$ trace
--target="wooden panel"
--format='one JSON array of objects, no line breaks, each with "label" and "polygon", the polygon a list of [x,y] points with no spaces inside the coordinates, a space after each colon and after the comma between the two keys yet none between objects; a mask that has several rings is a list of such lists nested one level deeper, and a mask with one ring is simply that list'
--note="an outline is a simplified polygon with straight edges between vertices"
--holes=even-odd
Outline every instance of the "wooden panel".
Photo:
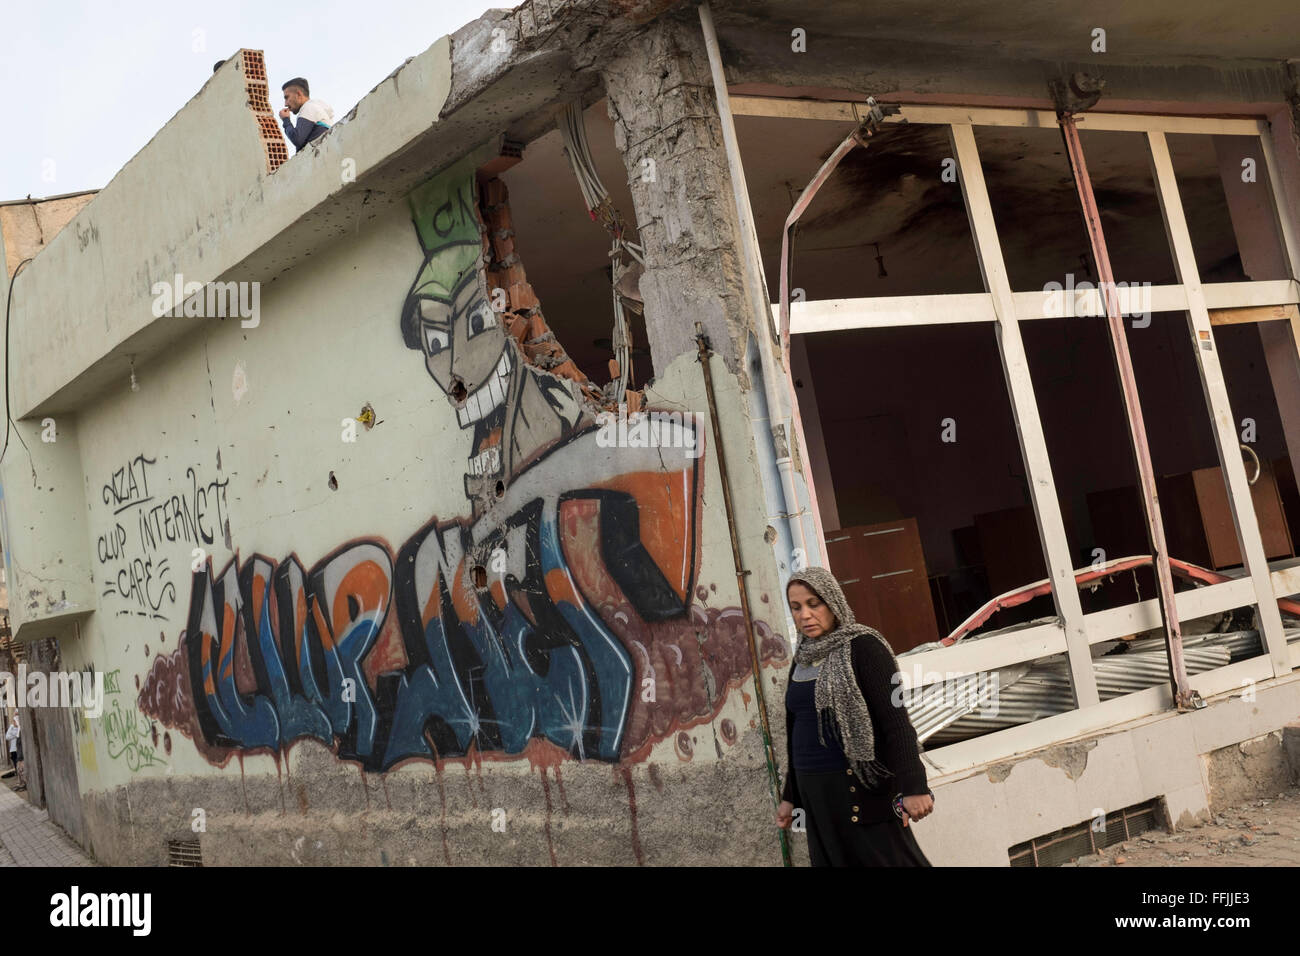
[{"label": "wooden panel", "polygon": [[1292,556],[1294,552],[1294,540],[1291,536],[1276,475],[1268,462],[1262,462],[1260,478],[1252,488],[1252,498],[1263,541],[1266,557],[1273,559]]},{"label": "wooden panel", "polygon": [[1283,457],[1275,460],[1272,463],[1284,517],[1294,553],[1295,544],[1300,541],[1300,489],[1297,485],[1290,457]]},{"label": "wooden panel", "polygon": [[915,519],[908,518],[872,525],[851,527],[827,533],[827,551],[856,619],[884,633],[895,653],[938,639],[939,635],[919,533]]},{"label": "wooden panel", "polygon": [[[1161,508],[1167,528],[1167,536],[1171,556],[1217,570],[1242,564],[1241,552],[1221,468],[1207,468],[1180,475],[1162,476],[1158,482]],[[1269,463],[1264,463],[1258,481],[1250,488],[1254,511],[1267,557],[1273,559],[1293,555],[1293,545],[1276,477]]]},{"label": "wooden panel", "polygon": [[[1192,476],[1196,486],[1202,521],[1213,567],[1217,569],[1242,564],[1241,553],[1228,501],[1226,486],[1220,468],[1209,468],[1193,472]],[[1252,500],[1266,555],[1269,559],[1291,556],[1292,547],[1275,478],[1269,466],[1263,465],[1257,484],[1250,486]]]},{"label": "wooden panel", "polygon": [[[1207,539],[1207,529],[1195,478],[1191,473],[1157,477],[1157,488],[1170,556],[1199,566],[1215,568],[1225,566],[1215,563],[1216,558]],[[1234,563],[1239,563],[1240,559],[1230,513],[1227,525],[1232,544],[1231,552],[1225,552],[1221,527],[1216,542],[1220,550],[1220,556],[1229,553],[1236,557]],[[1225,511],[1227,507],[1226,492],[1221,491],[1219,504]]]},{"label": "wooden panel", "polygon": [[1210,554],[1210,567],[1218,569],[1243,563],[1227,492],[1220,468],[1209,468],[1192,472],[1202,524]]},{"label": "wooden panel", "polygon": [[1263,306],[1209,310],[1210,321],[1212,325],[1227,325],[1276,320],[1284,320],[1293,321],[1300,317],[1300,312],[1295,305],[1272,305]]}]

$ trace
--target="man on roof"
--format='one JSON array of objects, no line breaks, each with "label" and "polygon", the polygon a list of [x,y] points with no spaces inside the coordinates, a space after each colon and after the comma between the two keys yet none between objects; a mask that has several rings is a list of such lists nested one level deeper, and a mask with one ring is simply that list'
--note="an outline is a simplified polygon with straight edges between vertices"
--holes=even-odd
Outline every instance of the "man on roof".
[{"label": "man on roof", "polygon": [[[335,121],[332,108],[319,99],[310,98],[309,85],[305,78],[297,77],[286,82],[282,87],[286,107],[279,112],[287,136],[297,151],[301,151],[306,145],[324,134]],[[292,114],[298,117],[296,123],[291,118]]]}]

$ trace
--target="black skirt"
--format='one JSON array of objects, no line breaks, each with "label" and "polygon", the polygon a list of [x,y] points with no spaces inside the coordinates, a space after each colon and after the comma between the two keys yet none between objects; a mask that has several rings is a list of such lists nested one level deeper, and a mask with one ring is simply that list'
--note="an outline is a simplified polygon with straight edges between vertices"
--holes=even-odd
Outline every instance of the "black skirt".
[{"label": "black skirt", "polygon": [[890,811],[888,818],[877,822],[851,823],[851,811],[844,773],[838,771],[827,773],[799,773],[798,788],[807,817],[806,822],[811,862],[814,867],[878,867],[931,866],[912,833],[911,826],[904,828],[901,820]]}]

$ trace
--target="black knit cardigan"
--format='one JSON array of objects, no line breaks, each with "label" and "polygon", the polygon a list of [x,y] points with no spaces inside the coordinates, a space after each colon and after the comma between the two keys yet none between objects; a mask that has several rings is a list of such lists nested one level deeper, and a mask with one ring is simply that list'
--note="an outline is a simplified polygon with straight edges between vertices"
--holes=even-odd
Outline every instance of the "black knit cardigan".
[{"label": "black knit cardigan", "polygon": [[[876,637],[868,634],[857,637],[850,644],[852,668],[872,719],[877,760],[885,765],[894,774],[869,793],[878,797],[921,795],[929,793],[925,768],[921,760],[918,738],[905,706],[900,702],[896,707],[890,698],[901,685],[896,663],[889,651]],[[793,713],[786,708],[787,773],[781,799],[801,806],[793,760]]]}]

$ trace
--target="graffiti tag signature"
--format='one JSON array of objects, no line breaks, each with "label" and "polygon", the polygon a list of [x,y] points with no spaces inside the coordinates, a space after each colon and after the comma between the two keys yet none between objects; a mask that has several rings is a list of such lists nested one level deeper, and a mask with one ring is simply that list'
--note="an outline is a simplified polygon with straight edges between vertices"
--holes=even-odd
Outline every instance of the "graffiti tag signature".
[{"label": "graffiti tag signature", "polygon": [[149,741],[151,723],[145,717],[133,709],[129,711],[123,709],[119,701],[115,699],[110,710],[104,716],[109,756],[113,759],[125,758],[130,769],[135,771],[143,767],[165,763],[155,752]]}]

